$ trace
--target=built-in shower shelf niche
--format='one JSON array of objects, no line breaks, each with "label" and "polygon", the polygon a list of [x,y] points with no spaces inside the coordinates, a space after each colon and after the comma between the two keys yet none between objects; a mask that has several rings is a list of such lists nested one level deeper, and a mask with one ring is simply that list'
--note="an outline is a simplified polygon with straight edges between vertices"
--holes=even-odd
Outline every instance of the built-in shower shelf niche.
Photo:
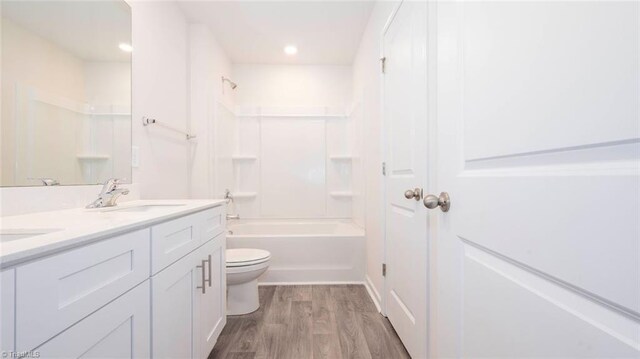
[{"label": "built-in shower shelf niche", "polygon": [[330,196],[336,198],[349,198],[353,197],[353,192],[349,191],[332,191],[331,193],[330,191]]},{"label": "built-in shower shelf niche", "polygon": [[232,160],[236,162],[244,162],[253,161],[257,160],[257,156],[249,155],[234,155],[233,157],[232,155]]},{"label": "built-in shower shelf niche", "polygon": [[233,198],[238,199],[247,199],[256,198],[258,194],[257,192],[237,192],[232,194]]},{"label": "built-in shower shelf niche", "polygon": [[79,154],[75,157],[80,161],[102,161],[110,159],[110,155],[90,154]]}]

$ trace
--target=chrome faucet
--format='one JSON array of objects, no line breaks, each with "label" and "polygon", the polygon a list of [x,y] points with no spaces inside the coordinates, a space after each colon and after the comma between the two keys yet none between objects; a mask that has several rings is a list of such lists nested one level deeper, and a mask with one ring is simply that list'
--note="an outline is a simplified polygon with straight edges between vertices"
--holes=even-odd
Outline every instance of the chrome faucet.
[{"label": "chrome faucet", "polygon": [[234,220],[240,219],[240,215],[233,215],[227,214],[226,217],[227,220],[236,219]]},{"label": "chrome faucet", "polygon": [[94,208],[111,207],[117,205],[116,200],[122,195],[126,195],[129,193],[129,189],[123,188],[119,188],[120,183],[121,185],[121,180],[115,178],[111,178],[105,182],[100,193],[98,198],[90,204],[85,207],[88,208]]}]

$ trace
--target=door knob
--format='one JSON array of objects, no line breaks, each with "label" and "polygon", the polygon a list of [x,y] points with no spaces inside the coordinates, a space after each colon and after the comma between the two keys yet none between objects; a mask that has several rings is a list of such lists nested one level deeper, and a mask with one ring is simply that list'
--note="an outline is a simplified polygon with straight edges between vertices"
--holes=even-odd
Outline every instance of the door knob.
[{"label": "door knob", "polygon": [[451,203],[450,197],[447,192],[441,192],[439,197],[430,194],[424,197],[424,201],[423,202],[425,206],[429,209],[433,209],[439,206],[442,211],[445,212],[449,211]]},{"label": "door knob", "polygon": [[422,198],[423,190],[420,188],[416,188],[414,189],[405,191],[404,195],[406,199],[415,199],[416,201],[420,201]]}]

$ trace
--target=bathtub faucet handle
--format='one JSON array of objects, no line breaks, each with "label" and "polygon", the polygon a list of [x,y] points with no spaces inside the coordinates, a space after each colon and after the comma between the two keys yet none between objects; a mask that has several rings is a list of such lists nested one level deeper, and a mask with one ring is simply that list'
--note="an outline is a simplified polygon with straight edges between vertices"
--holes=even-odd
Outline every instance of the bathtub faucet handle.
[{"label": "bathtub faucet handle", "polygon": [[224,199],[228,202],[227,203],[233,202],[233,196],[229,189],[225,189]]}]

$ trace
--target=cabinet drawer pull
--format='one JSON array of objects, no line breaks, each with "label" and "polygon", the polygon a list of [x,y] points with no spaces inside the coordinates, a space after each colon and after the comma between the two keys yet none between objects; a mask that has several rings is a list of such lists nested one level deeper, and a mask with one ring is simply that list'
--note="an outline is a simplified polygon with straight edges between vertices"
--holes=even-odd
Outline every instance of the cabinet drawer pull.
[{"label": "cabinet drawer pull", "polygon": [[209,276],[208,277],[208,286],[211,287],[212,283],[212,267],[211,269],[212,263],[212,257],[209,253],[208,258],[208,272]]},{"label": "cabinet drawer pull", "polygon": [[202,260],[202,265],[199,265],[195,267],[201,269],[202,279],[202,284],[201,286],[197,286],[197,289],[201,289],[203,294],[207,293],[206,292],[206,288],[205,284],[206,280],[205,275],[205,265],[204,265],[207,260]]}]

